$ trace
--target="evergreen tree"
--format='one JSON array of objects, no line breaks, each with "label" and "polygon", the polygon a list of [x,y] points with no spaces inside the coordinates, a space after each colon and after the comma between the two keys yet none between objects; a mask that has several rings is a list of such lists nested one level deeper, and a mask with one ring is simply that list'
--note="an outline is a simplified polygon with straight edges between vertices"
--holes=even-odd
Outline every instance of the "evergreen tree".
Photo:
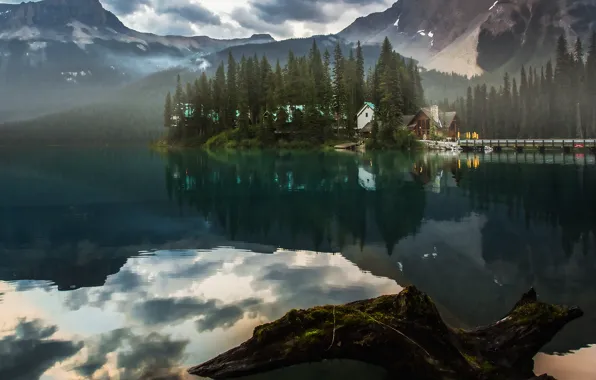
[{"label": "evergreen tree", "polygon": [[226,108],[226,81],[224,64],[222,61],[217,70],[215,75],[215,79],[213,85],[213,105],[216,123],[217,127],[217,131],[221,131],[225,127],[225,122],[224,120],[226,116],[225,112]]},{"label": "evergreen tree", "polygon": [[[511,106],[510,121],[511,125],[509,130],[510,134],[503,137],[516,136],[519,134],[519,126],[520,104],[519,106],[520,100],[516,79],[514,77],[512,80],[512,93]],[[508,112],[507,110],[504,112]]]},{"label": "evergreen tree", "polygon": [[321,106],[323,114],[325,118],[330,118],[332,114],[332,110],[333,92],[331,74],[330,63],[330,59],[331,60],[329,51],[325,49],[323,65],[324,71],[323,82],[318,85],[321,87]]},{"label": "evergreen tree", "polygon": [[175,135],[177,139],[182,136],[182,132],[185,126],[186,121],[185,114],[186,107],[183,87],[181,81],[180,75],[178,73],[177,77],[176,88],[173,101],[174,101],[175,112],[176,122],[177,122]]},{"label": "evergreen tree", "polygon": [[346,96],[344,80],[344,59],[340,43],[338,40],[334,52],[333,82],[332,108],[337,124],[337,132],[339,132],[340,120],[342,120],[344,115],[345,110]]},{"label": "evergreen tree", "polygon": [[[596,104],[596,32],[594,32],[591,37],[586,64],[586,102],[591,105]],[[596,107],[592,106],[589,109],[589,127],[590,125],[588,136],[593,138],[596,137]]]},{"label": "evergreen tree", "polygon": [[248,129],[250,120],[249,97],[249,81],[248,62],[245,56],[243,56],[240,61],[238,75],[238,89],[237,93],[238,105],[238,127],[240,132],[238,136],[242,139],[248,137]]},{"label": "evergreen tree", "polygon": [[358,41],[356,51],[356,76],[355,91],[354,100],[358,110],[362,107],[366,97],[365,75],[364,62],[364,57],[360,41]]},{"label": "evergreen tree", "polygon": [[475,120],[474,118],[475,114],[474,99],[472,92],[472,87],[468,86],[467,92],[466,103],[466,116],[465,129],[468,133],[474,130],[474,126]]},{"label": "evergreen tree", "polygon": [[571,136],[571,132],[572,124],[568,121],[573,120],[570,111],[574,103],[574,97],[571,93],[571,86],[572,76],[571,76],[573,61],[567,47],[567,42],[562,34],[557,41],[556,53],[555,82],[557,89],[557,107],[556,112],[557,116],[557,121],[559,125],[567,125],[567,131],[562,135]]},{"label": "evergreen tree", "polygon": [[172,100],[170,92],[168,92],[165,99],[164,112],[164,127],[168,128],[172,126],[173,108],[172,104]]},{"label": "evergreen tree", "polygon": [[237,91],[238,93],[237,82],[237,70],[238,70],[236,62],[230,50],[228,58],[227,89],[226,93],[227,97],[226,111],[226,115],[225,128],[231,128],[235,125],[236,121],[236,112],[238,108],[238,98]]}]

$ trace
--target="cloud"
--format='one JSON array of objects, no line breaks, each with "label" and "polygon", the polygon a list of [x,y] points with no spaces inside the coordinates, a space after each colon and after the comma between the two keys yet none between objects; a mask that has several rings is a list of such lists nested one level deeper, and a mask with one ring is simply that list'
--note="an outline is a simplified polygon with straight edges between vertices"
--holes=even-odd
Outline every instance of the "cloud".
[{"label": "cloud", "polygon": [[105,5],[115,13],[121,16],[127,16],[138,12],[142,12],[146,9],[150,9],[157,14],[166,14],[181,18],[193,23],[198,23],[212,25],[221,25],[221,17],[199,3],[191,0],[106,0]]},{"label": "cloud", "polygon": [[260,299],[253,298],[249,298],[238,303],[224,306],[223,307],[212,310],[200,319],[196,321],[197,330],[200,332],[207,331],[212,331],[217,328],[221,328],[225,329],[230,327],[243,318],[245,312],[255,308],[255,307],[263,303]]},{"label": "cloud", "polygon": [[119,15],[127,15],[133,13],[138,10],[143,6],[151,4],[151,0],[104,0],[103,2],[105,6],[109,8]]},{"label": "cloud", "polygon": [[118,329],[111,332],[101,335],[95,344],[88,344],[89,353],[86,362],[75,367],[74,370],[78,373],[86,378],[91,378],[94,373],[95,373],[106,364],[108,360],[107,355],[111,352],[116,351],[117,349],[125,338],[131,335],[130,330],[126,329]]},{"label": "cloud", "polygon": [[194,3],[190,4],[178,4],[180,5],[171,4],[157,9],[157,13],[163,13],[175,15],[183,18],[193,23],[197,23],[213,25],[221,25],[221,18],[217,15],[198,4]]},{"label": "cloud", "polygon": [[30,321],[20,320],[11,335],[5,336],[0,342],[0,352],[2,356],[0,363],[0,379],[23,380],[38,379],[47,370],[57,363],[74,355],[82,348],[83,344],[79,342],[66,341],[50,339],[57,331],[57,326],[45,326],[41,320],[34,320]]},{"label": "cloud", "polygon": [[162,298],[145,301],[134,305],[131,311],[133,318],[141,320],[148,325],[171,324],[187,320],[188,318],[200,315],[208,312],[208,311],[216,308],[216,304],[214,300],[204,301],[189,297],[182,298]]},{"label": "cloud", "polygon": [[175,380],[185,378],[182,364],[185,350],[190,340],[173,340],[167,335],[163,335],[155,332],[147,335],[136,335],[129,329],[119,329],[101,335],[93,340],[86,343],[89,353],[86,360],[76,365],[74,369],[77,373],[87,379],[104,379],[114,372],[109,370],[110,366],[115,364],[110,363],[109,356],[116,355],[115,370],[119,374],[117,378],[122,380],[151,379]]}]

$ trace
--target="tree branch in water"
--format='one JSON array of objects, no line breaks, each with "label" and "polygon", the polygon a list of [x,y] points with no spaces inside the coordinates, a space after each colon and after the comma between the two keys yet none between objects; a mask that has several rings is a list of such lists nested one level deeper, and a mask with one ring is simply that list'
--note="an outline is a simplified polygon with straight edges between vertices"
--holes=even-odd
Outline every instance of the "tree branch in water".
[{"label": "tree branch in water", "polygon": [[449,327],[443,322],[431,298],[414,287],[408,287],[398,294],[333,306],[320,306],[304,310],[292,310],[278,320],[257,327],[249,340],[205,363],[188,370],[191,374],[218,379],[241,377],[299,364],[334,359],[356,360],[385,368],[391,378],[442,379],[505,379],[509,380],[533,378],[533,358],[540,348],[548,342],[569,322],[583,315],[582,310],[538,302],[534,289],[524,294],[507,316],[493,324],[468,331]]}]

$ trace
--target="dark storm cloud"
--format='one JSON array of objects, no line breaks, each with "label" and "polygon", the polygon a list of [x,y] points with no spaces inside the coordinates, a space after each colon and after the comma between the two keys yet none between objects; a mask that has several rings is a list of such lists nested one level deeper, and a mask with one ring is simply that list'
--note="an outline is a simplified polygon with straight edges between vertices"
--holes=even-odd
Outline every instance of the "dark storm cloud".
[{"label": "dark storm cloud", "polygon": [[218,328],[228,328],[232,326],[241,319],[243,318],[245,312],[253,309],[257,306],[261,304],[262,300],[254,298],[249,298],[238,303],[211,310],[211,312],[207,314],[202,318],[196,321],[197,330],[200,332],[207,331],[212,331]]},{"label": "dark storm cloud", "polygon": [[69,341],[54,340],[49,338],[57,331],[57,326],[46,326],[39,320],[29,321],[21,320],[15,329],[13,334],[5,337],[0,341],[0,353],[3,357],[0,361],[0,379],[23,380],[38,379],[47,370],[55,364],[76,354],[82,347],[82,343]]},{"label": "dark storm cloud", "polygon": [[248,298],[239,302],[223,305],[219,301],[213,300],[204,301],[189,297],[183,298],[162,298],[141,302],[134,305],[131,311],[132,317],[141,321],[147,325],[154,325],[182,323],[188,320],[196,319],[196,326],[198,331],[211,331],[217,328],[228,328],[232,326],[243,317],[245,312],[253,311],[263,302],[259,299],[255,298]]},{"label": "dark storm cloud", "polygon": [[134,305],[131,311],[133,317],[142,321],[148,325],[171,324],[181,322],[193,317],[205,314],[209,311],[217,308],[215,301],[213,300],[204,301],[189,297],[182,298],[164,298],[154,299]]},{"label": "dark storm cloud", "polygon": [[173,4],[155,9],[159,13],[164,13],[183,18],[192,23],[215,25],[221,25],[221,21],[220,17],[209,10],[198,4],[194,3],[178,5]]},{"label": "dark storm cloud", "polygon": [[127,15],[133,13],[137,10],[142,6],[151,4],[151,0],[104,0],[103,3],[113,9],[116,14],[121,15]]},{"label": "dark storm cloud", "polygon": [[[261,20],[270,24],[280,24],[286,21],[301,21],[319,23],[323,23],[335,20],[340,17],[343,12],[346,5],[367,5],[379,3],[384,3],[384,0],[326,0],[322,1],[318,0],[267,0],[262,2],[252,2],[251,5],[256,11],[256,13]],[[332,5],[337,8],[337,12],[327,12],[323,9],[325,5]]]},{"label": "dark storm cloud", "polygon": [[[149,379],[164,379],[173,380],[182,378],[183,369],[181,365],[185,349],[189,342],[188,340],[172,340],[169,336],[156,333],[152,333],[146,336],[136,335],[129,329],[119,329],[108,333],[100,335],[96,340],[87,342],[89,354],[86,360],[75,367],[76,372],[88,379],[95,379],[94,374],[107,364],[109,354],[117,351],[117,358],[119,378],[124,380]],[[124,351],[118,350],[127,347]]]},{"label": "dark storm cloud", "polygon": [[126,329],[118,329],[102,335],[101,334],[98,341],[93,344],[88,344],[89,353],[86,362],[75,367],[75,371],[86,378],[91,378],[93,374],[107,363],[107,355],[117,349],[125,338],[131,336],[130,330]]},{"label": "dark storm cloud", "polygon": [[192,23],[214,25],[221,25],[221,21],[220,17],[200,4],[189,0],[106,0],[104,3],[118,15],[125,16],[133,13],[144,6],[151,8],[158,14],[166,14],[184,19]]}]

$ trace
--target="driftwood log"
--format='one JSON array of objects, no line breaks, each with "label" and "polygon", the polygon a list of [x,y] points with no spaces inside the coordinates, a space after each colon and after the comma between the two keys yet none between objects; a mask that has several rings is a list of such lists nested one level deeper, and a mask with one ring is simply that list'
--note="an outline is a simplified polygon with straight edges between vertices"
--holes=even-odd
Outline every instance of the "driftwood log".
[{"label": "driftwood log", "polygon": [[524,294],[506,317],[491,325],[470,330],[454,329],[445,324],[430,297],[411,286],[395,295],[391,295],[334,306],[321,306],[303,310],[292,310],[276,321],[256,327],[252,337],[244,343],[198,366],[189,369],[190,374],[216,379],[241,377],[299,364],[334,359],[351,359],[383,367],[387,371],[389,379],[480,379],[485,380],[550,379],[546,376],[535,377],[533,370],[533,358],[540,348],[548,342],[569,322],[584,314],[577,306],[571,308],[539,302],[534,289]]}]

